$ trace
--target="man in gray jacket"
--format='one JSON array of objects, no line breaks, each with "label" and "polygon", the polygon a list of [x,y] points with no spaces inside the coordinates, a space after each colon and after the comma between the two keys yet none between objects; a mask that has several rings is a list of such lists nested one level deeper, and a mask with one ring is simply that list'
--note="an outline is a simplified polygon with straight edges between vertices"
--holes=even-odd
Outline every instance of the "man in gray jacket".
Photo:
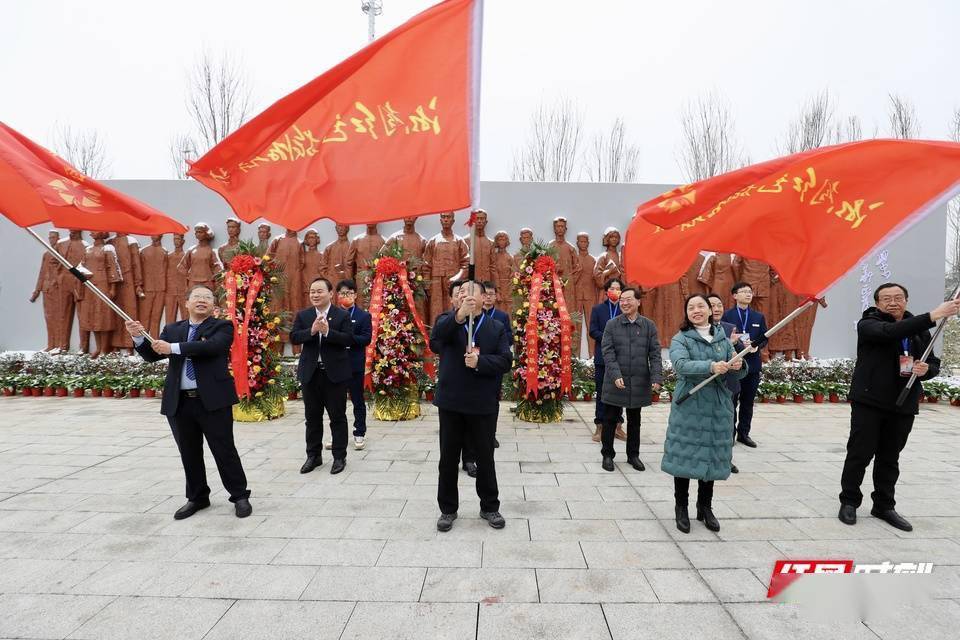
[{"label": "man in gray jacket", "polygon": [[617,421],[621,408],[625,409],[627,421],[627,435],[626,450],[628,463],[637,470],[642,472],[645,468],[639,457],[641,408],[651,404],[652,392],[659,393],[662,382],[662,370],[661,349],[655,324],[649,319],[639,314],[640,291],[635,287],[628,287],[621,292],[620,301],[621,314],[607,322],[604,329],[601,346],[605,367],[602,395],[605,411],[601,438],[602,469],[613,472],[615,452],[613,447]]}]

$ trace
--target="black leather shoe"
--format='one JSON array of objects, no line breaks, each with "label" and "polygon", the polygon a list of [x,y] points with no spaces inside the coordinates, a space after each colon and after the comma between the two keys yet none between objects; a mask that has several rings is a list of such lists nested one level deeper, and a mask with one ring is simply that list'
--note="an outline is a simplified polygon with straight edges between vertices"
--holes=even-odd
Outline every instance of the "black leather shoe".
[{"label": "black leather shoe", "polygon": [[645,467],[641,460],[637,457],[628,458],[628,462],[635,470],[640,471],[644,471]]},{"label": "black leather shoe", "polygon": [[453,525],[454,520],[457,518],[457,513],[455,512],[451,514],[441,514],[437,522],[437,527],[438,531],[445,532],[450,531]]},{"label": "black leather shoe", "polygon": [[494,448],[499,448],[500,446],[498,439],[494,438]]},{"label": "black leather shoe", "polygon": [[252,514],[252,507],[248,499],[244,498],[236,500],[235,506],[235,510],[237,518],[246,518]]},{"label": "black leather shoe", "polygon": [[463,468],[467,473],[469,477],[475,478],[477,475],[477,467],[476,463],[471,461],[463,462]]},{"label": "black leather shoe", "polygon": [[193,515],[198,511],[206,508],[210,506],[209,500],[205,500],[201,501],[188,501],[174,513],[174,520],[181,520],[189,517]]},{"label": "black leather shoe", "polygon": [[751,448],[757,448],[757,443],[751,439],[749,435],[738,435],[736,440],[741,443]]},{"label": "black leather shoe", "polygon": [[497,529],[501,529],[505,527],[505,520],[498,511],[492,512],[488,512],[480,511],[480,517],[488,522],[491,527]]},{"label": "black leather shoe", "polygon": [[675,507],[676,523],[677,529],[684,533],[689,533],[691,527],[687,507],[678,505]]},{"label": "black leather shoe", "polygon": [[614,461],[613,463],[613,458],[607,457],[603,457],[602,462],[602,468],[606,471],[611,472],[615,470]]},{"label": "black leather shoe", "polygon": [[913,530],[912,525],[904,518],[893,509],[882,511],[880,511],[875,508],[871,510],[871,515],[884,521],[894,527],[903,531],[909,532]]},{"label": "black leather shoe", "polygon": [[719,532],[720,528],[719,522],[713,513],[711,507],[705,506],[697,505],[696,519],[703,522],[708,530],[715,532]]},{"label": "black leather shoe", "polygon": [[332,466],[330,471],[331,475],[340,473],[345,469],[346,463],[344,459],[334,459]]},{"label": "black leather shoe", "polygon": [[841,504],[838,515],[839,520],[845,524],[850,525],[855,525],[857,521],[856,507],[846,504]]},{"label": "black leather shoe", "polygon": [[321,455],[314,456],[308,456],[304,464],[301,466],[300,471],[301,474],[305,474],[310,472],[323,464]]},{"label": "black leather shoe", "polygon": [[737,474],[739,471],[738,467],[734,464],[731,464],[731,473]]}]

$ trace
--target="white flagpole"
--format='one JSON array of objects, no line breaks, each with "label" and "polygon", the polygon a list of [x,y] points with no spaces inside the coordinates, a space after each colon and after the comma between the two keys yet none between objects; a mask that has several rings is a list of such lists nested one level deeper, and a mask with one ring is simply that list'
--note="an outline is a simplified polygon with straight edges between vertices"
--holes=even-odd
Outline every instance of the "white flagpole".
[{"label": "white flagpole", "polygon": [[[471,130],[471,216],[479,207],[480,201],[479,154],[479,133],[480,111],[483,24],[483,0],[475,0],[473,10],[470,57],[471,73],[471,112],[470,116]],[[470,225],[470,235],[468,280],[475,281],[475,259],[476,237],[475,223]],[[468,318],[468,337],[467,346],[468,350],[473,349],[474,337],[474,320],[472,314]]]}]

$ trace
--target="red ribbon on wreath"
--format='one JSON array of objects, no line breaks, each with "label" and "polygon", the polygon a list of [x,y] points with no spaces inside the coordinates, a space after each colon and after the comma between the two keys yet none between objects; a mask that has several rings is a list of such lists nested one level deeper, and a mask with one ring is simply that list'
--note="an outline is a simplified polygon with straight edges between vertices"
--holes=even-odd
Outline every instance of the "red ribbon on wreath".
[{"label": "red ribbon on wreath", "polygon": [[380,327],[380,317],[383,307],[383,293],[384,279],[389,276],[397,276],[414,322],[424,339],[424,371],[429,377],[434,375],[433,354],[429,347],[429,335],[423,322],[416,312],[414,295],[409,283],[408,274],[405,263],[388,256],[379,259],[375,271],[375,277],[371,291],[371,299],[370,306],[372,338],[370,344],[366,346],[364,385],[365,389],[373,391],[372,372],[376,349],[375,341]]},{"label": "red ribbon on wreath", "polygon": [[259,293],[264,281],[264,275],[262,271],[257,269],[250,278],[246,293],[242,324],[237,321],[237,282],[238,274],[232,270],[228,271],[224,277],[224,286],[226,293],[226,302],[228,313],[228,318],[234,326],[234,339],[231,346],[230,359],[233,372],[235,386],[238,396],[245,398],[250,396],[248,365],[249,326],[253,305]]},{"label": "red ribbon on wreath", "polygon": [[572,372],[571,319],[565,301],[561,284],[557,274],[555,261],[550,256],[540,256],[534,262],[534,273],[532,274],[529,297],[529,310],[525,330],[526,352],[526,392],[528,396],[536,395],[539,390],[539,374],[538,321],[537,312],[540,306],[540,298],[544,278],[549,276],[556,296],[557,306],[561,324],[561,384],[560,393],[570,393],[572,389]]}]

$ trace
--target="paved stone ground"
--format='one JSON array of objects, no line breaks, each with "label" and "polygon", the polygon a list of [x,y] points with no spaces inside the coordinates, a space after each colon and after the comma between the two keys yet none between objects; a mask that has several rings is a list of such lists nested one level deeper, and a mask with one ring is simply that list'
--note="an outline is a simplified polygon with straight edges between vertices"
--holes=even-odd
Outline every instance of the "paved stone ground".
[{"label": "paved stone ground", "polygon": [[[477,502],[466,474],[461,474],[461,516],[450,534],[436,533],[437,418],[432,406],[418,422],[370,425],[367,451],[349,452],[347,472],[331,477],[328,456],[322,468],[304,477],[297,472],[303,458],[301,403],[288,403],[288,417],[268,424],[237,425],[237,440],[252,487],[253,517],[237,520],[213,474],[213,507],[179,523],[171,515],[183,501],[180,462],[157,400],[0,399],[0,637],[113,639],[376,638],[575,638],[956,638],[960,620],[960,443],[960,409],[925,406],[903,457],[898,507],[916,525],[913,534],[899,532],[861,512],[856,528],[836,521],[838,483],[847,430],[848,408],[843,405],[758,405],[755,434],[761,448],[734,450],[742,473],[716,486],[715,510],[723,528],[715,535],[696,522],[688,536],[673,527],[672,479],[658,471],[667,407],[645,409],[641,455],[649,470],[640,474],[625,465],[620,441],[617,472],[601,471],[598,446],[589,440],[591,407],[581,402],[568,410],[565,423],[540,427],[515,421],[503,405],[496,462],[507,528],[495,532],[477,517]],[[799,606],[766,602],[766,588],[775,558],[832,557],[868,562],[934,561],[933,600],[861,622],[826,623]]]}]

